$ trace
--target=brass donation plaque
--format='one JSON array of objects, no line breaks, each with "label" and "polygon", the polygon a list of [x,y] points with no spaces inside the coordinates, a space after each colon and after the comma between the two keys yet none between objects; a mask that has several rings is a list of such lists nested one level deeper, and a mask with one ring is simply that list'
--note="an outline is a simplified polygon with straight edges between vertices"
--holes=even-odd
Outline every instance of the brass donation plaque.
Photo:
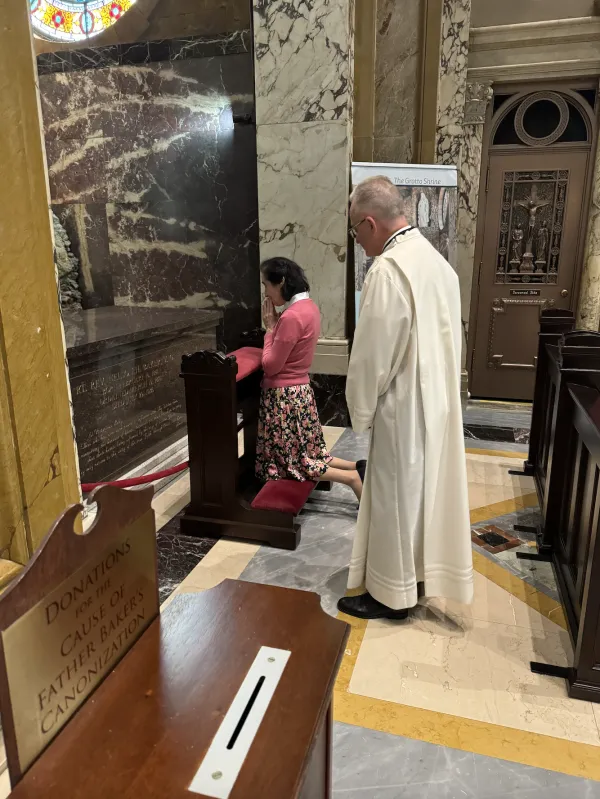
[{"label": "brass donation plaque", "polygon": [[155,555],[155,529],[153,515],[150,511],[110,541],[103,552],[86,564],[2,633],[9,688],[21,769],[25,771],[50,742],[106,675],[130,648],[158,612]]}]

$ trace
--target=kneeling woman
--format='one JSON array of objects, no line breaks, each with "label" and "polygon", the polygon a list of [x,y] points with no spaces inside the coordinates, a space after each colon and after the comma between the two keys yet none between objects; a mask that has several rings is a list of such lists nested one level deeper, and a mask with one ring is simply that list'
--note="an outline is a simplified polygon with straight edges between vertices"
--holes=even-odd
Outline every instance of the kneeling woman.
[{"label": "kneeling woman", "polygon": [[[267,259],[261,266],[262,278],[266,295],[263,306],[263,320],[266,330],[262,366],[264,373],[258,432],[256,474],[263,481],[286,479],[338,482],[350,486],[360,501],[362,482],[356,463],[333,458],[327,450],[308,373],[313,360],[320,332],[320,311],[309,295],[309,284],[302,269],[295,262],[283,257]],[[281,316],[276,313],[276,307],[286,306]],[[364,464],[360,461],[358,467],[363,472]]]}]

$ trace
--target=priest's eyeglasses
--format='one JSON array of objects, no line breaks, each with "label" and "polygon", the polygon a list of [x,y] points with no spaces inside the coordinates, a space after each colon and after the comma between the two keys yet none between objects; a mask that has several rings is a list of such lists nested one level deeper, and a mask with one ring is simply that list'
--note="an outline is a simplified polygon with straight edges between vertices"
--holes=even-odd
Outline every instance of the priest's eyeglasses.
[{"label": "priest's eyeglasses", "polygon": [[365,217],[354,225],[352,225],[349,229],[350,236],[355,240],[356,240],[357,235],[357,231],[360,225],[364,222],[365,222],[367,218]]}]

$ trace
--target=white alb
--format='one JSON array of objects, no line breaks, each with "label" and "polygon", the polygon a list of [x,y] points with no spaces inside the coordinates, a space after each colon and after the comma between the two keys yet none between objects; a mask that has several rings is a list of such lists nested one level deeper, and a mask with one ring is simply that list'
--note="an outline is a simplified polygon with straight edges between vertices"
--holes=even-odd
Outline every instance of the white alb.
[{"label": "white alb", "polygon": [[347,380],[347,400],[355,432],[371,431],[370,452],[350,567],[349,588],[364,586],[373,597],[392,609],[410,608],[417,603],[417,583],[423,582],[426,597],[444,597],[466,603],[472,601],[473,585],[469,511],[460,390],[461,341],[462,333],[458,277],[451,266],[415,228],[396,239],[394,244],[374,261],[365,281]]}]

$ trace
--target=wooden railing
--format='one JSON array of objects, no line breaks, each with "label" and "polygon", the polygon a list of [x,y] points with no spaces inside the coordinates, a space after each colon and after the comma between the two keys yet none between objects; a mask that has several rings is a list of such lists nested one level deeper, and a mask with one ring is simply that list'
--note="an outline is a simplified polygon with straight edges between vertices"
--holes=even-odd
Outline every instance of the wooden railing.
[{"label": "wooden railing", "polygon": [[573,666],[566,668],[536,662],[531,664],[533,672],[566,678],[570,696],[600,703],[600,541],[598,534],[600,519],[600,333],[570,330],[557,333],[559,327],[569,322],[555,315],[549,318],[542,314],[529,456],[524,467],[524,473],[533,476],[541,510],[541,524],[537,530],[538,553],[517,553],[518,558],[550,561],[553,565],[574,648]]},{"label": "wooden railing", "polygon": [[548,390],[548,384],[547,373],[548,369],[546,349],[546,344],[557,344],[563,334],[573,330],[575,323],[573,312],[557,309],[549,309],[541,313],[540,322],[536,375],[534,390],[534,408],[539,412],[532,417],[530,433],[529,454],[524,466],[524,472],[528,475],[533,475],[537,464],[542,454],[545,414],[539,411],[547,408]]},{"label": "wooden railing", "polygon": [[[570,696],[589,701],[600,702],[600,540],[598,533],[600,518],[600,391],[596,388],[566,383],[561,414],[557,421],[554,438],[555,442],[560,443],[563,461],[552,470],[561,474],[561,484],[556,486],[560,493],[560,502],[557,502],[556,535],[553,540],[553,560],[555,573],[573,644],[574,654],[573,666],[556,675],[566,677]],[[548,673],[545,668],[536,668],[537,672]]]},{"label": "wooden railing", "polygon": [[542,516],[542,523],[536,531],[539,555],[550,559],[554,541],[557,531],[558,511],[562,500],[561,489],[563,478],[562,466],[565,457],[564,444],[561,438],[555,438],[557,423],[565,415],[566,383],[600,388],[600,334],[587,331],[571,331],[557,334],[558,318],[546,318],[547,311],[541,316],[540,343],[537,366],[529,452],[522,474],[533,476]]}]

